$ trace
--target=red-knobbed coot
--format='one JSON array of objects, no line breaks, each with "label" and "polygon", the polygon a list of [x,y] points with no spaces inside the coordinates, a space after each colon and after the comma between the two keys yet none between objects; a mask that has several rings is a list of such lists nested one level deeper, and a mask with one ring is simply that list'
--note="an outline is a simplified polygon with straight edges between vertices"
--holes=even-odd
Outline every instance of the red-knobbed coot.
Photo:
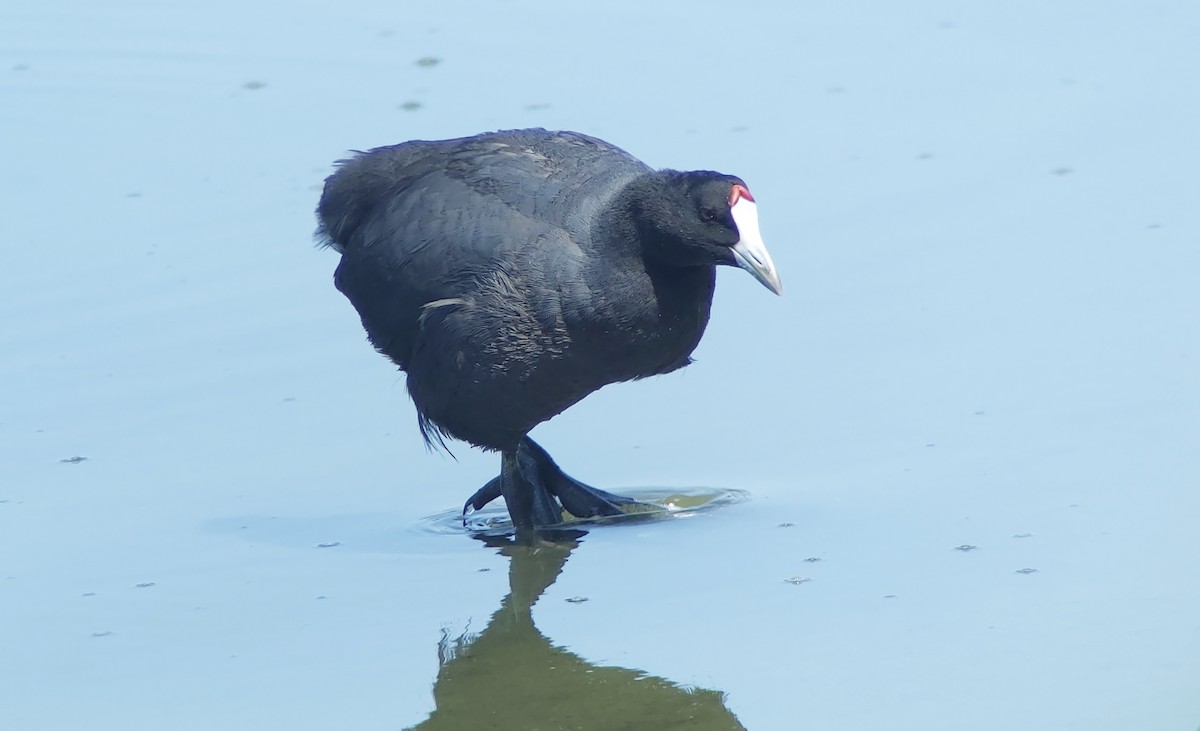
[{"label": "red-knobbed coot", "polygon": [[709,171],[654,170],[614,145],[579,133],[530,129],[498,132],[442,141],[414,141],[371,150],[344,161],[327,181],[317,210],[319,240],[341,253],[334,283],[356,308],[372,344],[404,370],[426,443],[441,443],[446,435],[502,454],[502,473],[475,493],[464,508],[479,508],[502,495],[518,531],[562,523],[562,510],[583,518],[621,514],[635,501],[585,485],[566,475],[527,433],[606,384],[671,372],[688,364],[709,320],[717,264],[740,266],[777,294],[781,281],[761,238],[754,199],[741,178]]}]

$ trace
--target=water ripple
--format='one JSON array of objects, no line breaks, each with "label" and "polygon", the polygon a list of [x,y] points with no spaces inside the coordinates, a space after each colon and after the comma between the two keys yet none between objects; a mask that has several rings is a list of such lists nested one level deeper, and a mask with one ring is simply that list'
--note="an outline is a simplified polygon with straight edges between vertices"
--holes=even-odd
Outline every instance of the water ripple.
[{"label": "water ripple", "polygon": [[[569,528],[579,529],[689,517],[709,510],[745,501],[750,498],[750,493],[739,489],[706,487],[687,488],[642,488],[622,489],[619,494],[633,498],[649,508],[618,516],[583,519],[572,518],[550,528],[560,529]],[[464,516],[460,510],[454,509],[438,512],[420,519],[412,528],[420,532],[443,534],[503,535],[512,532],[512,524],[502,500],[497,500],[482,509],[469,512]]]}]

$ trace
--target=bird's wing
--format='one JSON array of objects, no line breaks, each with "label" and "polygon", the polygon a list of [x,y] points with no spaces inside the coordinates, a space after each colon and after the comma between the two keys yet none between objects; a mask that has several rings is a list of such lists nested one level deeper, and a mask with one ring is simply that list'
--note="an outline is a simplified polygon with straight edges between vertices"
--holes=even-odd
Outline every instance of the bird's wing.
[{"label": "bird's wing", "polygon": [[[586,256],[580,246],[598,209],[625,182],[649,169],[620,149],[583,135],[529,130],[434,142],[413,142],[373,150],[346,161],[328,181],[318,211],[321,226],[317,234],[344,255],[337,274],[337,286],[353,301],[376,345],[404,367],[425,305],[472,297],[480,283],[498,270],[545,292],[557,289],[556,278],[574,279]],[[539,318],[554,316],[552,304],[535,303]]]}]

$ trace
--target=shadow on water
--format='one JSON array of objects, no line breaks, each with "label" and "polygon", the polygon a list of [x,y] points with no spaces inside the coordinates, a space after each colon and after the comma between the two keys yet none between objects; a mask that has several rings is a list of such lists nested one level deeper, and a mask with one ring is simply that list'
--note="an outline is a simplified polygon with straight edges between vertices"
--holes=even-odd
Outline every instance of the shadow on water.
[{"label": "shadow on water", "polygon": [[534,624],[531,608],[558,576],[572,551],[579,546],[583,531],[563,531],[554,541],[522,546],[503,536],[477,536],[509,559],[509,592],[482,632],[443,638],[438,647],[440,666],[433,690],[436,708],[427,720],[411,728],[415,731],[478,729],[557,729],[588,730],[680,728],[729,731],[745,729],[724,703],[724,694],[718,691],[686,688],[633,669],[594,665],[550,641]]}]

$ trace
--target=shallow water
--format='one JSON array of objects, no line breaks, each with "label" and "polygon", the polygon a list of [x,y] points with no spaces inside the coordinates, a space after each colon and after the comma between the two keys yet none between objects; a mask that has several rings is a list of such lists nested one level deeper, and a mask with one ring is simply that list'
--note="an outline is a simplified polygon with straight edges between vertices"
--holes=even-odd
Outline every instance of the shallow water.
[{"label": "shallow water", "polygon": [[[4,170],[5,239],[0,261],[0,729],[520,728],[661,728],[690,713],[692,727],[767,729],[1195,729],[1200,722],[1199,448],[1200,225],[1195,213],[1200,97],[1193,80],[1200,9],[1188,2],[1098,7],[1089,3],[863,3],[847,5],[614,2],[597,8],[518,0],[489,3],[84,3],[51,1],[0,6],[0,169]],[[354,312],[330,284],[335,256],[309,246],[320,183],[347,149],[526,125],[576,129],[614,141],[655,166],[723,169],[749,181],[786,294],[776,299],[743,272],[722,271],[710,330],[686,372],[603,390],[538,430],[536,437],[570,474],[602,487],[704,485],[750,497],[687,517],[590,527],[573,545],[529,550],[488,544],[451,525],[454,510],[498,469],[497,458],[456,447],[457,461],[423,451],[400,375],[366,345]]]}]

